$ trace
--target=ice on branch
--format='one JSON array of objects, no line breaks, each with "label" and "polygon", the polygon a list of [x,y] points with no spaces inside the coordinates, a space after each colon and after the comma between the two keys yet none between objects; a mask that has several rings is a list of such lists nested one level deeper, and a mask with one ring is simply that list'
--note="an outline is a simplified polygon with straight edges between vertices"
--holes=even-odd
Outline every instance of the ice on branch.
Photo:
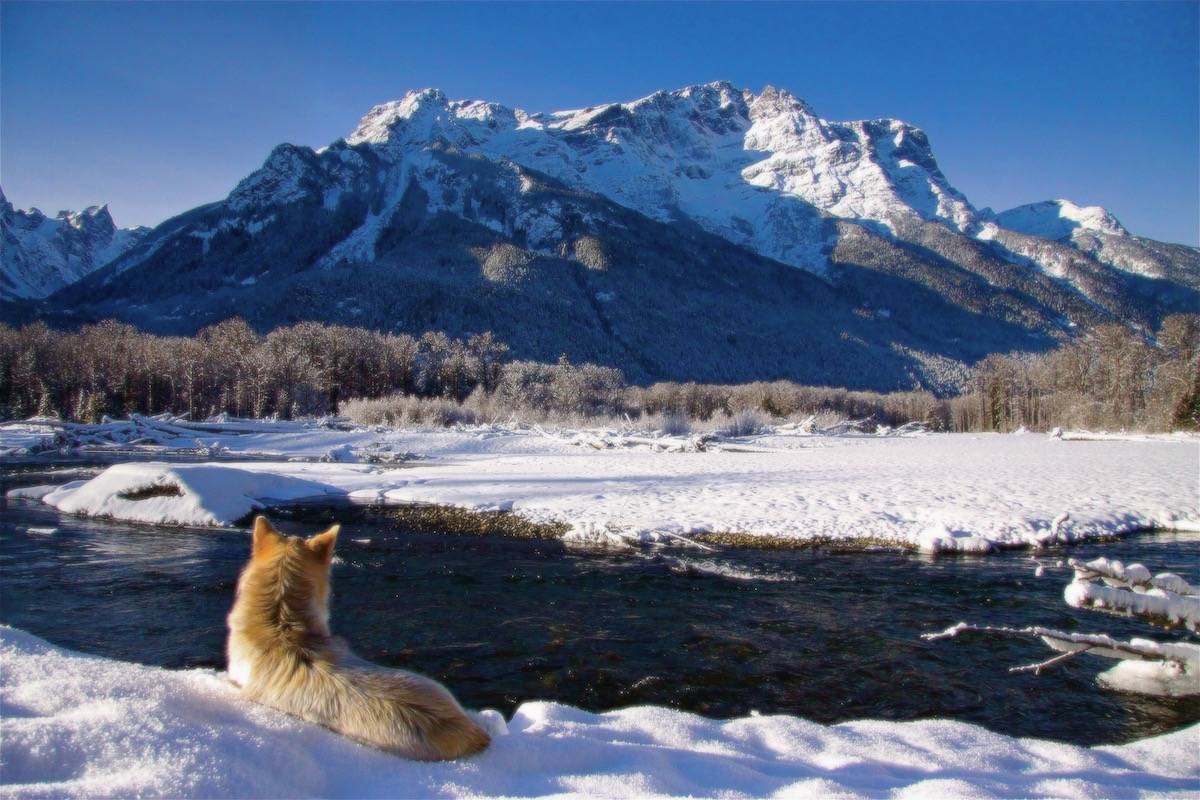
[{"label": "ice on branch", "polygon": [[[1040,639],[1057,654],[1041,662],[1010,668],[1010,672],[1039,672],[1085,654],[1118,660],[1117,665],[1097,677],[1098,682],[1106,688],[1137,693],[1176,696],[1200,694],[1200,644],[1184,641],[1165,642],[1139,638],[1122,641],[1105,634],[1075,633],[1037,626],[1019,628],[971,624],[960,622],[940,632],[924,634],[922,638],[928,641],[953,638],[967,632]],[[1195,636],[1200,617],[1200,592],[1181,577],[1172,573],[1153,574],[1141,564],[1124,565],[1120,562],[1101,558],[1085,563],[1073,559],[1068,563],[1075,571],[1074,578],[1064,591],[1064,600],[1073,607],[1134,616],[1150,624],[1169,629],[1184,626]]]},{"label": "ice on branch", "polygon": [[1075,571],[1075,579],[1064,589],[1064,600],[1073,607],[1084,608],[1137,617],[1160,627],[1171,628],[1183,626],[1195,632],[1200,624],[1200,589],[1192,586],[1180,576],[1173,573],[1164,573],[1154,576],[1141,564],[1124,565],[1120,562],[1101,558],[1085,563],[1072,559],[1068,562]]},{"label": "ice on branch", "polygon": [[[1106,634],[1073,633],[1040,626],[1030,626],[1019,628],[1001,626],[973,625],[961,622],[940,632],[923,634],[922,638],[928,641],[954,638],[965,632],[981,632],[1012,636],[1040,637],[1049,647],[1063,654],[1080,654],[1087,653],[1112,659],[1125,659],[1175,662],[1182,667],[1200,668],[1200,644],[1181,642],[1158,642],[1153,640],[1134,638],[1127,641],[1118,640]],[[1036,664],[1028,667],[1012,667],[1010,671],[1030,671]]]},{"label": "ice on branch", "polygon": [[1099,558],[1089,562],[1082,562],[1071,558],[1068,563],[1076,571],[1076,581],[1101,578],[1107,585],[1145,590],[1154,588],[1182,595],[1200,595],[1200,587],[1193,587],[1179,575],[1172,573],[1163,573],[1153,576],[1147,568],[1140,564],[1123,565],[1120,561]]}]

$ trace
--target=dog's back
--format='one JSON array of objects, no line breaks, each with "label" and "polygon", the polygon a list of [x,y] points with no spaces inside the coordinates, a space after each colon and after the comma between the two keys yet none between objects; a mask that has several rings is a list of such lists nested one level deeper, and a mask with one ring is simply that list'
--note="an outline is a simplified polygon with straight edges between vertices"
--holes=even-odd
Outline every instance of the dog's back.
[{"label": "dog's back", "polygon": [[429,760],[457,758],[482,751],[489,743],[489,736],[460,706],[449,691],[435,681],[416,674],[380,667],[355,656],[340,639],[330,636],[327,622],[328,570],[336,529],[304,541],[280,536],[261,516],[255,523],[254,552],[239,582],[238,595],[229,617],[229,672],[248,698],[331,729],[357,741],[410,758]]}]

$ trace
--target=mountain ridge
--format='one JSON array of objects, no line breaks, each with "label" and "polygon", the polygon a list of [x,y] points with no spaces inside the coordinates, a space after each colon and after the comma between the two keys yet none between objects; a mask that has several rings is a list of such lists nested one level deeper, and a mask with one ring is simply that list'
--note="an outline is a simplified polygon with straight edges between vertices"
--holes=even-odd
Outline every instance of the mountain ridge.
[{"label": "mountain ridge", "polygon": [[[1013,214],[978,210],[942,174],[924,132],[896,119],[831,123],[789,92],[768,87],[757,94],[717,81],[616,104],[535,114],[492,103],[453,100],[431,88],[371,108],[347,137],[317,149],[283,143],[223,200],[169,219],[107,265],[28,312],[63,325],[112,314],[151,329],[185,332],[239,312],[258,327],[304,317],[399,330],[439,323],[462,334],[500,325],[518,355],[545,356],[560,338],[571,356],[629,368],[636,378],[726,379],[703,365],[703,354],[680,354],[700,312],[731,325],[732,347],[712,339],[713,356],[743,360],[726,378],[787,377],[846,382],[851,371],[833,361],[863,356],[880,378],[855,382],[863,388],[945,384],[986,353],[1047,347],[1102,322],[1117,321],[1150,336],[1166,314],[1198,308],[1200,250],[1146,240],[1127,232],[1106,211],[1054,201]],[[801,326],[810,351],[785,347],[786,358],[759,352]],[[309,299],[290,310],[270,294],[286,286]],[[1041,226],[1066,219],[1068,235],[1047,239]],[[772,298],[767,286],[798,303],[791,314]],[[536,312],[518,324],[501,303]],[[752,302],[738,296],[739,279],[751,286]],[[392,316],[371,295],[392,297]],[[326,307],[315,303],[317,289],[332,293]],[[861,342],[857,356],[837,341]],[[352,275],[375,282],[374,288],[354,284]],[[822,298],[818,309],[795,298]],[[464,298],[447,298],[448,285]]]}]

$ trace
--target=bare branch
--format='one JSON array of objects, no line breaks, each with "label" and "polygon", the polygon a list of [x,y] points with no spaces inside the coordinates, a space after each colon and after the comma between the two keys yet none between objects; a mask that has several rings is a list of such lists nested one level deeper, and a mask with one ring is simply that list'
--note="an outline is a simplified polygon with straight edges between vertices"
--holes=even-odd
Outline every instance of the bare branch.
[{"label": "bare branch", "polygon": [[1009,668],[1009,673],[1020,673],[1032,671],[1035,675],[1039,675],[1042,670],[1058,664],[1075,657],[1091,651],[1093,648],[1089,646],[1077,650],[1073,650],[1062,653],[1044,661],[1032,664]]},{"label": "bare branch", "polygon": [[977,632],[994,633],[1008,636],[1041,638],[1048,646],[1060,652],[1069,653],[1086,650],[1094,655],[1122,660],[1172,661],[1184,665],[1191,665],[1191,669],[1200,669],[1200,645],[1188,643],[1171,643],[1140,639],[1120,641],[1104,634],[1079,634],[1037,626],[1018,628],[1002,626],[970,625],[961,622],[940,632],[923,634],[922,638],[926,640],[953,638],[965,632]]}]

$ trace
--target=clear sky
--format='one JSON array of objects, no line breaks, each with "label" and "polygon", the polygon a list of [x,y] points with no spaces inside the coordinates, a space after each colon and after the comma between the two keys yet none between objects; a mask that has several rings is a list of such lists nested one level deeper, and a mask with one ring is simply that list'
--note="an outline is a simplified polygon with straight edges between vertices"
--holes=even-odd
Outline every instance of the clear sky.
[{"label": "clear sky", "polygon": [[1107,207],[1134,232],[1171,241],[1200,244],[1200,3],[1147,3],[561,4],[384,4],[0,3],[0,185],[14,204],[54,211],[107,201],[120,225],[153,224],[198,204],[222,198],[281,141],[320,146],[348,133],[370,106],[416,88],[436,85],[452,97],[486,99],[537,112],[633,99],[657,90],[722,79],[757,91],[766,83],[792,90],[828,119],[898,117],[925,129],[948,178],[977,206],[998,209],[1058,196]]}]

